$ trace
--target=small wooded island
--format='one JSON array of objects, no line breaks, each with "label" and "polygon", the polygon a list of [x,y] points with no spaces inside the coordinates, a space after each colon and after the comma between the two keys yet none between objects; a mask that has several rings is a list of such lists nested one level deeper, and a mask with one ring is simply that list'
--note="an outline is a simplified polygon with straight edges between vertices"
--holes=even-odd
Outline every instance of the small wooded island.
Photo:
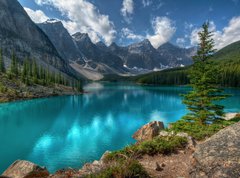
[{"label": "small wooded island", "polygon": [[[38,18],[47,16],[41,11],[34,11],[26,7],[21,7],[22,0],[0,0],[0,138],[3,144],[0,156],[3,166],[0,165],[1,177],[6,178],[138,178],[182,177],[187,178],[240,178],[240,106],[238,99],[240,83],[240,42],[229,37],[226,46],[220,38],[224,38],[229,31],[235,34],[237,39],[240,34],[231,30],[240,23],[240,17],[233,17],[229,23],[229,27],[225,27],[222,32],[217,31],[213,21],[206,21],[200,29],[192,29],[194,25],[185,22],[185,31],[190,29],[198,44],[189,48],[176,46],[168,42],[176,30],[172,22],[167,16],[154,18],[151,23],[155,35],[137,35],[131,30],[122,26],[120,42],[124,36],[128,39],[143,41],[126,46],[119,46],[113,42],[116,33],[114,24],[110,21],[108,16],[102,14],[92,2],[85,0],[79,2],[71,1],[63,3],[59,1],[34,1],[37,6],[47,5],[48,11],[56,10],[65,16],[63,22],[53,19],[41,23]],[[123,18],[123,23],[131,24],[134,11],[133,0],[123,0],[123,6],[120,11]],[[142,0],[143,8],[149,7],[156,2]],[[176,43],[185,43],[186,34],[184,38],[177,38]],[[229,108],[228,98],[238,97],[236,101],[232,99]],[[66,10],[67,3],[75,8]],[[230,95],[228,91],[230,86],[234,89]],[[76,32],[76,28],[80,28],[84,33]],[[157,10],[162,7],[165,3],[157,5]],[[98,87],[97,92],[93,92],[94,85]],[[77,12],[81,13],[77,18],[73,15]],[[76,33],[70,36],[68,30]],[[108,88],[104,91],[104,86],[107,82]],[[166,108],[158,110],[155,106]],[[51,96],[60,96],[53,100]],[[171,88],[168,86],[178,86],[178,88]],[[32,160],[46,164],[41,165]],[[78,19],[82,20],[79,27]],[[214,48],[218,44],[218,51]],[[49,103],[45,102],[49,96]],[[130,85],[121,85],[123,82]],[[130,133],[133,138],[128,138]],[[33,22],[29,16],[37,22]]]}]

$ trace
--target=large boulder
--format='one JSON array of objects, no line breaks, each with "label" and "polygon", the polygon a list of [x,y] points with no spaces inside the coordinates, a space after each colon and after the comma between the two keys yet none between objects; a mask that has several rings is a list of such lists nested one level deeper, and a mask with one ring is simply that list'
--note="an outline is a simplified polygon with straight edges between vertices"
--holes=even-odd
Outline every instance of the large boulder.
[{"label": "large boulder", "polygon": [[133,138],[138,141],[141,141],[150,140],[159,135],[160,130],[163,130],[164,129],[164,125],[163,122],[158,121],[155,121],[151,122],[145,125],[138,130],[134,133]]},{"label": "large boulder", "polygon": [[224,178],[230,177],[235,178],[240,177],[240,122],[239,122],[220,131],[213,136],[208,139],[204,142],[196,147],[196,151],[193,155],[193,164],[192,168],[190,172],[190,176],[194,178],[196,177],[203,178],[207,177],[216,178]]},{"label": "large boulder", "polygon": [[9,166],[7,170],[3,172],[2,176],[13,178],[35,178],[42,177],[40,178],[48,177],[49,175],[49,173],[47,169],[39,166],[31,162],[22,160],[18,160],[13,163],[13,164]]}]

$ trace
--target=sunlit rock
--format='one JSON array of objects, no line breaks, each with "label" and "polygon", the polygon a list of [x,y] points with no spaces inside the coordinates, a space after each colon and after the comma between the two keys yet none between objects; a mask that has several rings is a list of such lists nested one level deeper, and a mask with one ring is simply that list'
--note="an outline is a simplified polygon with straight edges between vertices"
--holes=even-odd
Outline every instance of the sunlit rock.
[{"label": "sunlit rock", "polygon": [[42,177],[40,178],[48,177],[49,175],[49,173],[47,169],[39,166],[31,162],[22,160],[18,160],[8,167],[8,169],[1,175],[4,176],[14,178],[35,178]]},{"label": "sunlit rock", "polygon": [[155,121],[151,122],[145,125],[134,133],[133,138],[138,141],[150,140],[159,135],[160,130],[163,130],[164,129],[164,125],[163,122],[158,121]]}]

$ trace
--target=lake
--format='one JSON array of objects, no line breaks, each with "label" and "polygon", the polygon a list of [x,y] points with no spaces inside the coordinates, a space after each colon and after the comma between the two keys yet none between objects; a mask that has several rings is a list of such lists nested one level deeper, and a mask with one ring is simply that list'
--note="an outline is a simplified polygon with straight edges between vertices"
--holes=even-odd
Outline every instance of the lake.
[{"label": "lake", "polygon": [[[80,168],[84,163],[99,159],[106,150],[116,150],[135,142],[131,137],[135,131],[143,125],[151,121],[156,120],[163,121],[165,125],[179,119],[187,112],[185,107],[182,103],[179,94],[185,92],[189,89],[185,87],[160,87],[140,86],[128,84],[92,83],[85,86],[85,90],[90,93],[80,96],[64,96],[0,104],[0,138],[1,142],[0,151],[0,173],[4,171],[12,162],[18,159],[28,160],[40,165],[47,167],[50,172],[69,167],[76,168]],[[240,112],[240,89],[226,89],[226,92],[234,95],[221,103],[225,105],[227,112]]]}]

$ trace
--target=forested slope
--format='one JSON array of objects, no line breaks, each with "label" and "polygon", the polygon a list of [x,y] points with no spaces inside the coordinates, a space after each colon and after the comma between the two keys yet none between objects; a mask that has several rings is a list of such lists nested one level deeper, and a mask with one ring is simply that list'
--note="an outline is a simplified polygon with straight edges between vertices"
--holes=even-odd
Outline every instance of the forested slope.
[{"label": "forested slope", "polygon": [[[240,41],[233,43],[220,50],[214,55],[213,60],[214,60],[213,67],[216,67],[222,70],[221,71],[219,78],[219,82],[222,86],[231,87],[240,87]],[[137,77],[134,80],[139,83],[146,84],[172,85],[184,85],[188,83],[189,82],[188,75],[188,71],[191,67],[186,67],[182,68],[178,68],[166,70],[158,72],[155,72]]]}]

